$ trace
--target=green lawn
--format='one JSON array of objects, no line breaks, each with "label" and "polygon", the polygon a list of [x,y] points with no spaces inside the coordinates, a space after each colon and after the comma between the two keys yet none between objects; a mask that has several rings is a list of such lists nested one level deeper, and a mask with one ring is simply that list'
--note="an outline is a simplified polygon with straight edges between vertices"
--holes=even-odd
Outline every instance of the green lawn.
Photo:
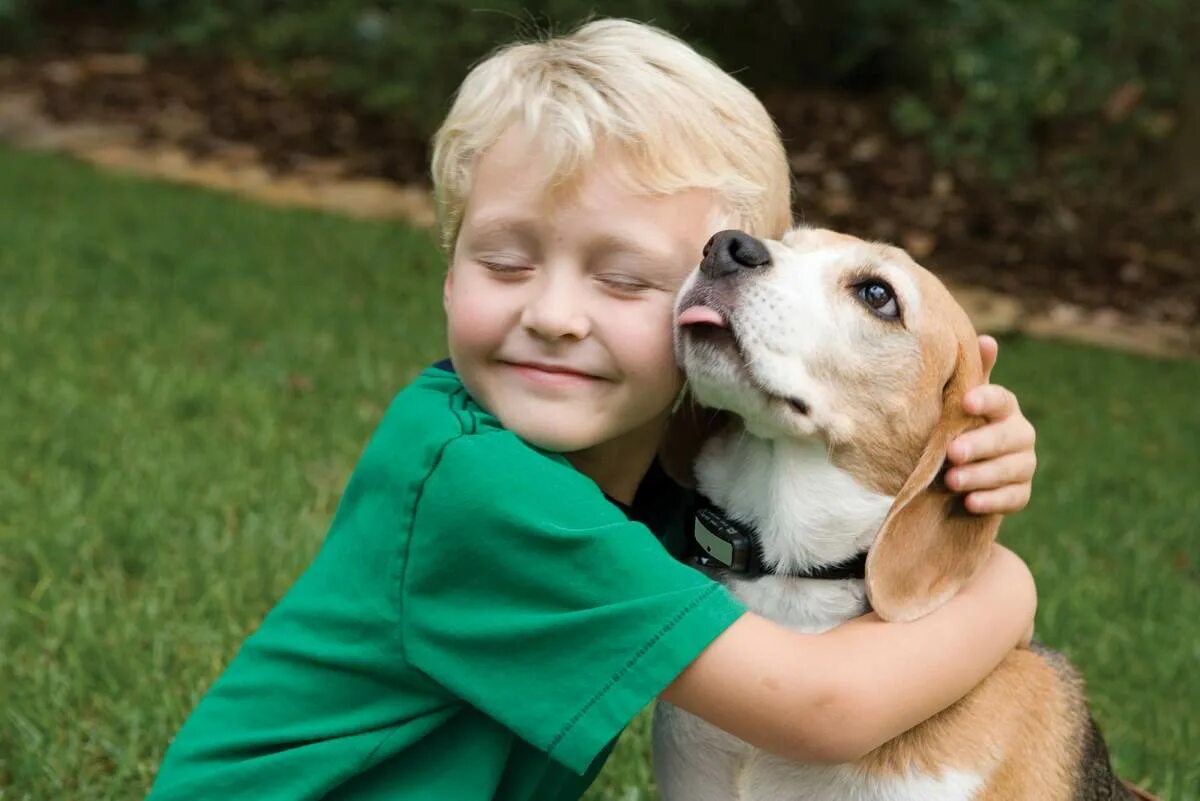
[{"label": "green lawn", "polygon": [[[64,160],[0,149],[0,583],[0,799],[135,799],[144,795],[166,743],[203,690],[315,552],[355,459],[394,391],[443,351],[439,293],[442,264],[429,236],[393,225],[268,209],[213,194],[102,175]],[[1040,468],[1031,508],[1005,525],[1002,537],[1031,563],[1040,584],[1039,638],[1069,653],[1089,680],[1093,706],[1121,772],[1178,801],[1200,797],[1200,368],[1067,346],[1013,339],[1003,343],[997,378],[1017,391],[1039,431]],[[645,716],[633,725],[589,798],[628,801],[650,798]]]}]

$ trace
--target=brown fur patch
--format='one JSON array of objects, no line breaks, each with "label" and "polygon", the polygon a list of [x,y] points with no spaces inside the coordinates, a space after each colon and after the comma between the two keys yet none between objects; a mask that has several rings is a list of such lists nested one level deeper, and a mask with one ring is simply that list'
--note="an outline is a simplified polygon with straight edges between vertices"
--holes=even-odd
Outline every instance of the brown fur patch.
[{"label": "brown fur patch", "polygon": [[[864,407],[854,414],[857,423],[851,437],[844,441],[829,443],[829,456],[832,464],[850,475],[861,485],[887,496],[896,496],[915,468],[931,430],[936,423],[941,411],[940,401],[941,387],[936,370],[926,354],[922,354],[921,374],[914,384],[898,392],[870,391],[870,377],[864,377],[864,386],[852,396]],[[816,367],[813,375],[820,380],[829,381]]]},{"label": "brown fur patch", "polygon": [[[1000,517],[972,515],[961,506],[961,497],[946,489],[940,478],[947,447],[956,435],[981,423],[962,409],[963,394],[983,381],[976,333],[964,311],[938,279],[895,248],[879,247],[878,258],[903,267],[915,280],[920,297],[920,313],[905,322],[916,334],[921,353],[919,367],[904,386],[881,386],[869,367],[860,375],[847,372],[845,364],[809,365],[820,381],[862,383],[857,392],[845,393],[854,405],[855,430],[842,442],[830,442],[830,461],[867,487],[896,498],[871,550],[866,579],[872,603],[885,619],[912,619],[927,613],[948,599],[976,571],[1000,525]],[[935,776],[950,768],[980,775],[986,784],[977,801],[1072,801],[1087,780],[1084,749],[1094,734],[1080,678],[1063,657],[1037,646],[1013,651],[984,682],[951,707],[874,751],[859,764],[878,776],[902,776],[914,771]],[[842,246],[857,240],[831,232],[807,229],[793,233],[785,243],[800,249]]]},{"label": "brown fur patch", "polygon": [[911,269],[921,287],[925,310],[921,335],[924,371],[912,388],[914,403],[937,411],[937,422],[927,434],[920,457],[900,491],[871,548],[867,565],[867,590],[873,607],[887,620],[911,620],[923,616],[944,603],[976,572],[1000,526],[1000,515],[974,515],[963,509],[961,497],[946,488],[939,477],[950,442],[960,433],[979,424],[979,420],[967,414],[962,405],[965,393],[982,382],[982,369],[975,332],[965,314],[936,279],[914,264]]},{"label": "brown fur patch", "polygon": [[[921,294],[922,312],[919,325],[909,319],[921,351],[913,353],[912,370],[904,372],[903,378],[881,387],[878,366],[866,360],[857,365],[841,360],[809,363],[813,377],[823,384],[848,386],[840,401],[848,406],[855,422],[854,430],[841,440],[828,442],[831,463],[851,475],[863,486],[889,496],[897,495],[915,468],[941,412],[941,390],[954,365],[954,354],[947,350],[947,343],[955,341],[956,331],[951,325],[956,313],[966,315],[939,281],[896,248],[880,245],[866,248],[867,260],[897,265],[912,276]],[[783,241],[800,252],[863,244],[857,238],[828,230],[800,228]],[[842,302],[853,302],[837,287],[830,287],[829,297]],[[845,279],[840,270],[830,277],[836,283]]]},{"label": "brown fur patch", "polygon": [[[872,603],[885,619],[910,619],[921,616],[946,600],[976,571],[999,527],[999,516],[975,516],[963,510],[960,496],[948,491],[939,478],[948,444],[957,434],[981,423],[962,410],[963,393],[983,381],[977,339],[968,317],[939,280],[896,249],[879,246],[877,257],[902,267],[916,282],[921,308],[907,323],[921,353],[896,349],[895,368],[883,382],[868,358],[860,365],[814,359],[806,365],[820,383],[853,388],[839,396],[841,411],[855,424],[852,431],[838,431],[841,441],[828,441],[831,462],[869,488],[896,498],[869,555],[867,581]],[[903,777],[915,772],[935,777],[950,769],[979,775],[985,783],[976,801],[1076,801],[1092,787],[1117,786],[1088,713],[1081,680],[1063,657],[1038,647],[1015,650],[975,689],[944,711],[875,750],[857,764],[874,777]],[[855,238],[823,230],[799,229],[785,236],[784,243],[800,251],[857,243]],[[676,423],[685,443],[720,421],[684,414]]]},{"label": "brown fur patch", "polygon": [[1059,656],[1025,649],[1013,651],[982,684],[954,705],[869,754],[859,765],[876,776],[898,776],[914,771],[937,776],[945,768],[980,774],[986,782],[976,801],[1068,801],[1074,796],[1075,768],[1080,759],[1080,744],[1089,720],[1077,674]]}]

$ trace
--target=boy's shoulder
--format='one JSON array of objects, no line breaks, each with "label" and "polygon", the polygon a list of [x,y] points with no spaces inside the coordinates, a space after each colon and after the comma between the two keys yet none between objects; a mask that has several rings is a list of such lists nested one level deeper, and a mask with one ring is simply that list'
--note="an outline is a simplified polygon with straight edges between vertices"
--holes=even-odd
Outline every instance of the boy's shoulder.
[{"label": "boy's shoulder", "polygon": [[503,429],[498,420],[480,407],[473,401],[449,360],[444,360],[426,368],[409,384],[398,393],[388,408],[373,439],[403,436],[421,438],[445,439]]},{"label": "boy's shoulder", "polygon": [[497,418],[484,410],[473,400],[449,361],[445,360],[425,369],[393,399],[371,439],[363,456],[363,462],[384,467],[401,467],[413,461],[428,466],[437,462],[441,453],[451,442],[464,438],[511,434],[504,429]]},{"label": "boy's shoulder", "polygon": [[546,503],[544,492],[551,486],[577,503],[585,498],[610,507],[599,488],[590,479],[573,469],[563,455],[538,449],[503,427],[497,418],[476,404],[447,360],[427,368],[394,398],[366,449],[355,472],[361,479],[373,474],[394,487],[401,484],[416,492],[415,503],[435,484],[442,487],[459,485],[471,491],[454,500],[454,507],[483,504],[494,508],[498,495],[505,496],[525,490],[542,490],[526,500],[535,503]]}]

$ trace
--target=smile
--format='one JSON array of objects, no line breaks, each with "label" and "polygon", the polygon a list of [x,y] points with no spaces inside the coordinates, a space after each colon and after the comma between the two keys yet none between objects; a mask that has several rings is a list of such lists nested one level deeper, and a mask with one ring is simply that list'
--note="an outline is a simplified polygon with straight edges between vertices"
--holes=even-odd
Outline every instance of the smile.
[{"label": "smile", "polygon": [[510,369],[525,380],[540,386],[561,387],[575,386],[606,381],[602,377],[579,371],[560,365],[554,365],[532,362],[522,362],[502,361],[501,364]]}]

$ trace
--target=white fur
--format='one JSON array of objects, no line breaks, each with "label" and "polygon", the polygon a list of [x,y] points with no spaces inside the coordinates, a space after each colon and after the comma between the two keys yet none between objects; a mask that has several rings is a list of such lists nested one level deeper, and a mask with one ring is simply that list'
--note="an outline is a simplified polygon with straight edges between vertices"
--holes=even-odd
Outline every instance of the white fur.
[{"label": "white fur", "polygon": [[852,765],[800,765],[745,745],[726,733],[662,701],[655,709],[653,752],[656,778],[663,801],[968,801],[984,785],[982,776],[949,769],[937,777],[913,773],[903,777],[873,777]]},{"label": "white fur", "polygon": [[[916,332],[923,309],[913,277],[887,257],[887,247],[862,243],[823,248],[799,256],[780,243],[766,242],[774,263],[770,269],[738,284],[735,303],[725,310],[743,348],[745,360],[731,348],[679,343],[679,355],[693,393],[706,406],[734,411],[741,417],[748,432],[764,439],[819,436],[829,444],[846,442],[864,416],[901,418],[911,414],[905,389],[911,386],[911,376],[920,370],[922,354]],[[873,317],[854,296],[854,289],[846,284],[866,264],[894,288],[906,323],[903,327],[887,324]],[[698,270],[682,286],[680,298],[687,298],[701,281]],[[809,407],[808,415],[797,414],[781,399],[800,399]],[[864,396],[866,385],[875,391]]]},{"label": "white fur", "polygon": [[[738,432],[717,438],[707,446],[696,467],[701,490],[732,516],[757,527],[762,536],[765,559],[793,569],[842,561],[869,545],[893,500],[865,488],[828,462],[819,441],[772,442]],[[852,765],[804,765],[772,756],[661,700],[656,707],[653,730],[653,753],[656,778],[664,801],[968,801],[984,783],[979,775],[950,771],[936,777],[915,772],[903,777],[874,777]],[[730,589],[754,612],[800,631],[814,633],[826,630],[867,611],[865,591],[862,580],[815,580],[770,576],[751,580],[729,579]]]},{"label": "white fur", "polygon": [[829,464],[825,445],[817,439],[766,440],[746,433],[715,438],[704,450],[695,468],[701,491],[733,518],[754,525],[762,536],[765,561],[783,571],[845,561],[869,547],[894,499],[864,488],[846,473]]}]

